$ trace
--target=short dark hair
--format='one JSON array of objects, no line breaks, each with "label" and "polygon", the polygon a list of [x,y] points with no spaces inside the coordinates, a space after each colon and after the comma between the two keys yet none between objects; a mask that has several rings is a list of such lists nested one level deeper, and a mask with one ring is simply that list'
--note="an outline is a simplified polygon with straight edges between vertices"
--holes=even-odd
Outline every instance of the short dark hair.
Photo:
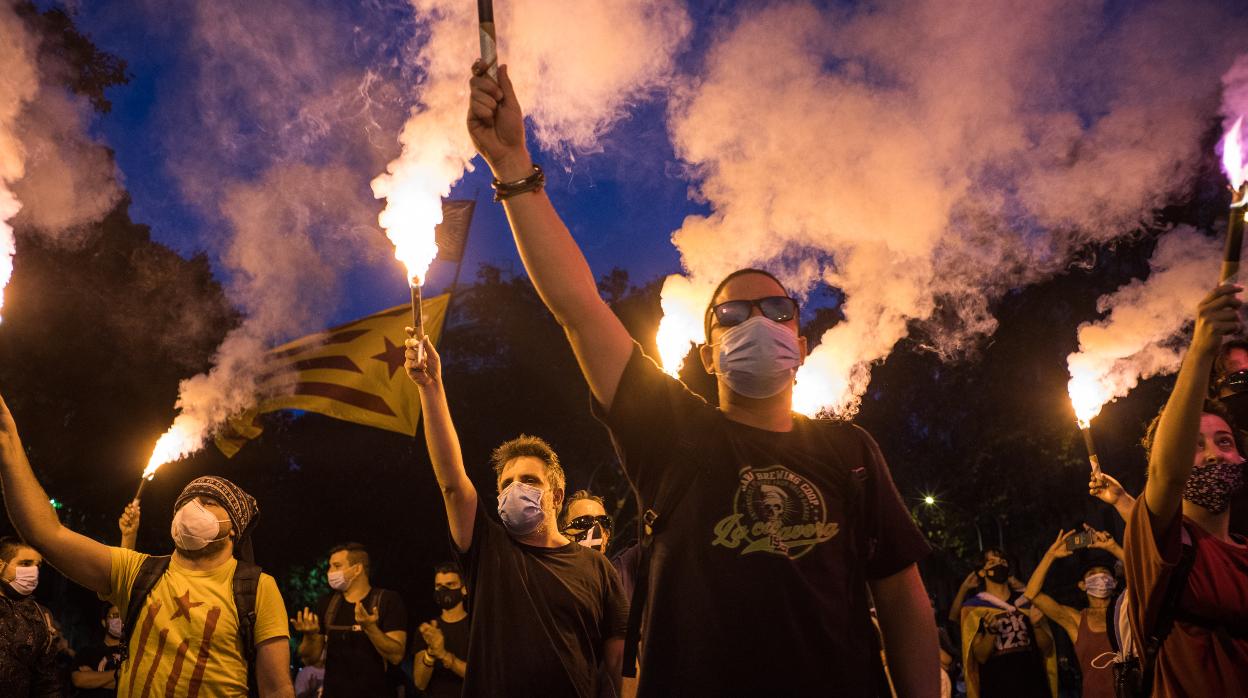
[{"label": "short dark hair", "polygon": [[346,551],[348,561],[350,565],[361,564],[366,574],[370,572],[371,562],[369,554],[366,547],[362,544],[353,542],[348,542],[333,547],[329,552],[329,557],[338,552]]},{"label": "short dark hair", "polygon": [[[716,299],[725,286],[735,278],[748,274],[757,274],[765,276],[774,281],[783,291],[787,295],[791,295],[785,286],[775,275],[768,271],[756,268],[743,268],[730,273],[720,281],[711,295],[704,313],[704,326],[706,343],[710,343],[711,322]],[[800,307],[796,311],[795,318],[800,328]]]},{"label": "short dark hair", "polygon": [[[1239,454],[1243,457],[1248,453],[1248,435],[1241,431],[1225,404],[1220,401],[1212,399],[1206,399],[1202,407],[1202,414],[1210,414],[1218,417],[1225,421],[1231,431]],[[1161,410],[1148,426],[1141,442],[1147,456],[1151,456],[1151,451],[1154,445],[1156,434],[1160,420],[1165,408]]]},{"label": "short dark hair", "polygon": [[506,464],[519,457],[532,457],[543,461],[547,474],[556,488],[563,490],[566,486],[566,477],[557,455],[551,446],[544,440],[538,437],[523,434],[498,446],[491,455],[491,463],[497,478],[501,477],[502,472]]},{"label": "short dark hair", "polygon": [[436,564],[434,568],[434,572],[435,576],[439,574],[453,574],[459,577],[462,584],[464,577],[462,569],[458,563],[451,561]]},{"label": "short dark hair", "polygon": [[0,560],[9,561],[14,557],[20,548],[34,548],[17,536],[4,536],[0,538]]},{"label": "short dark hair", "polygon": [[987,547],[980,552],[976,558],[976,570],[982,569],[987,562],[990,553],[1001,559],[1009,563],[1009,558],[1005,551],[996,547]]},{"label": "short dark hair", "polygon": [[1103,571],[1111,576],[1114,576],[1114,571],[1109,565],[1099,564],[1094,564],[1085,569],[1081,579],[1085,579],[1095,571],[1099,570]]},{"label": "short dark hair", "polygon": [[561,519],[561,527],[566,527],[570,520],[570,505],[574,502],[580,500],[587,500],[594,501],[603,506],[605,512],[605,501],[603,497],[595,495],[587,489],[580,489],[575,492],[566,498],[564,509]]}]

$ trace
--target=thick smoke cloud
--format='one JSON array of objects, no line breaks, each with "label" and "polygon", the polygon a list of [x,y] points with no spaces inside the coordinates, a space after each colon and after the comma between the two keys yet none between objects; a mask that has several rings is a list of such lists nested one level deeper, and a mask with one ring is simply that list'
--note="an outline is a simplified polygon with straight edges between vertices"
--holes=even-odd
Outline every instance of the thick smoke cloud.
[{"label": "thick smoke cloud", "polygon": [[102,217],[116,202],[120,194],[110,154],[86,134],[91,111],[87,104],[47,78],[57,73],[56,56],[40,54],[39,42],[19,16],[11,0],[0,0],[0,294],[11,276],[15,251],[14,225],[56,239],[68,239],[77,227]]},{"label": "thick smoke cloud", "polygon": [[1150,261],[1150,273],[1147,279],[1133,281],[1114,292],[1098,299],[1097,310],[1105,316],[1099,321],[1081,324],[1078,331],[1079,351],[1067,357],[1073,386],[1079,386],[1087,395],[1095,397],[1095,406],[1126,395],[1142,380],[1158,375],[1165,375],[1178,371],[1186,345],[1184,331],[1192,322],[1197,304],[1209,292],[1217,278],[1222,246],[1217,240],[1188,226],[1180,226],[1162,236]]},{"label": "thick smoke cloud", "polygon": [[1190,179],[1202,134],[1216,110],[1220,75],[1231,62],[1229,6],[1215,2],[1150,2],[1112,14],[1104,2],[1082,0],[951,3],[935,0],[877,2],[862,11],[826,12],[805,1],[750,6],[713,42],[701,71],[672,102],[669,127],[678,154],[692,165],[713,213],[689,218],[673,238],[690,279],[670,279],[663,290],[669,367],[701,333],[701,313],[712,285],[733,268],[769,266],[791,287],[803,292],[822,281],[845,291],[845,321],[828,332],[798,376],[797,409],[854,412],[872,367],[908,332],[944,357],[962,356],[996,328],[991,305],[1003,292],[1064,270],[1081,247],[1115,238],[1137,227]]},{"label": "thick smoke cloud", "polygon": [[[473,151],[465,130],[468,68],[478,52],[476,5],[455,1],[376,2],[352,12],[335,3],[300,0],[261,3],[200,0],[187,11],[192,93],[168,117],[172,166],[186,198],[220,219],[226,231],[217,250],[225,269],[230,297],[247,313],[244,323],[224,341],[209,372],[182,383],[173,435],[158,447],[167,458],[197,450],[214,429],[255,400],[265,347],[325,323],[338,297],[338,282],[348,269],[392,253],[377,226],[378,207],[366,186],[375,173],[389,170],[373,184],[378,194],[391,194],[389,205],[406,211],[413,197],[428,215],[440,215],[440,199],[470,166]],[[691,26],[677,0],[618,0],[593,4],[534,0],[523,3],[498,3],[503,59],[516,65],[513,77],[526,100],[541,145],[567,158],[594,150],[599,137],[635,103],[670,77],[674,53]],[[434,220],[420,230],[431,236]]]}]

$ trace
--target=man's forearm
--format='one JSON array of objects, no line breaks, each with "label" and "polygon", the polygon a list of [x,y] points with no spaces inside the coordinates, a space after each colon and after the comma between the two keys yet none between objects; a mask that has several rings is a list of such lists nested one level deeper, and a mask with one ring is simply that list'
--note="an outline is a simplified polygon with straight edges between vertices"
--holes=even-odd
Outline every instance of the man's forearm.
[{"label": "man's forearm", "polygon": [[365,633],[379,654],[390,664],[398,664],[402,659],[405,643],[389,636],[376,625],[364,625]]},{"label": "man's forearm", "polygon": [[52,539],[61,526],[55,511],[50,504],[48,497],[35,476],[18,437],[13,435],[0,438],[0,482],[3,486],[4,501],[11,521],[23,539],[42,552],[48,541]]},{"label": "man's forearm", "polygon": [[301,661],[306,665],[311,665],[316,663],[323,651],[323,638],[319,633],[313,632],[304,632],[299,644],[298,651]]},{"label": "man's forearm", "polygon": [[420,393],[427,446],[436,479],[444,496],[455,494],[465,486],[470,484],[463,462],[460,444],[447,401],[444,386],[439,382],[433,386],[422,389]]},{"label": "man's forearm", "polygon": [[454,673],[461,678],[465,678],[467,665],[466,661],[449,652],[445,652],[441,660],[443,666]]},{"label": "man's forearm", "polygon": [[904,698],[916,696],[939,696],[939,649],[938,632],[917,567],[913,565],[892,576],[872,583],[871,590],[875,600],[889,668],[898,695]]},{"label": "man's forearm", "polygon": [[427,650],[423,650],[416,654],[413,663],[413,681],[418,690],[425,691],[432,676],[436,661],[429,655]]}]

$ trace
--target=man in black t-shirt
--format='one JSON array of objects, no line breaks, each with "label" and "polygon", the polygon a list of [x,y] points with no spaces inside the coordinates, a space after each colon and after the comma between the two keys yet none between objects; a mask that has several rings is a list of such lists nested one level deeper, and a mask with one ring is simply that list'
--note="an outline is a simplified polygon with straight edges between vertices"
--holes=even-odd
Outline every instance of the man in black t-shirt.
[{"label": "man in black t-shirt", "polygon": [[965,600],[960,611],[963,641],[964,668],[968,694],[972,698],[1049,698],[1056,693],[1057,685],[1055,672],[1050,678],[1047,657],[1053,655],[1053,639],[1043,615],[1020,590],[1010,587],[1010,563],[1001,551],[989,549],[982,554],[977,576],[981,579],[983,589]]},{"label": "man in black t-shirt", "polygon": [[[554,451],[541,439],[524,435],[500,445],[491,456],[498,493],[496,506],[488,506],[467,475],[442,384],[439,357],[428,337],[406,340],[406,371],[419,388],[424,430],[434,471],[444,499],[452,541],[473,593],[468,664],[463,696],[576,696],[584,698],[601,695],[595,680],[600,671],[613,679],[611,689],[618,692],[627,607],[616,572],[604,555],[571,541],[560,532],[557,517],[565,492],[565,474]],[[487,508],[497,511],[501,523],[487,513]]]},{"label": "man in black t-shirt", "polygon": [[470,624],[465,606],[465,599],[468,593],[460,567],[455,563],[443,563],[434,570],[434,600],[441,610],[440,617],[421,624],[419,635],[413,639],[413,647],[416,651],[412,667],[413,684],[426,696],[437,698],[458,698],[462,692],[464,675],[466,675]]},{"label": "man in black t-shirt", "polygon": [[[869,669],[878,663],[868,611],[868,588],[877,605],[892,677],[901,695],[923,695],[939,684],[937,633],[916,563],[929,549],[900,499],[877,445],[865,431],[851,425],[808,419],[792,412],[794,374],[806,355],[806,340],[799,336],[798,305],[774,276],[754,269],[732,274],[708,299],[702,364],[717,380],[719,407],[714,409],[647,358],[600,295],[588,264],[542,188],[543,176],[529,157],[520,102],[503,66],[495,80],[478,61],[470,83],[468,133],[492,171],[525,267],[539,294],[564,329],[591,390],[598,414],[610,429],[625,470],[639,494],[643,510],[658,508],[660,532],[654,537],[644,618],[639,694],[756,695],[822,694],[871,695],[883,690]],[[752,254],[725,241],[725,260]]]},{"label": "man in black t-shirt", "polygon": [[366,548],[358,543],[349,543],[332,548],[329,558],[328,581],[333,592],[320,601],[316,613],[306,608],[294,619],[295,629],[303,635],[298,649],[301,659],[307,665],[316,664],[319,657],[324,657],[324,679],[323,698],[375,698],[395,695],[397,688],[392,679],[391,667],[402,661],[406,645],[407,612],[401,597],[393,591],[372,587],[369,576],[371,562]]},{"label": "man in black t-shirt", "polygon": [[76,690],[74,694],[80,698],[103,698],[115,695],[115,672],[121,660],[121,638],[124,621],[118,608],[110,604],[106,604],[101,621],[104,632],[102,643],[77,652],[74,661],[76,668],[71,675],[71,681]]}]

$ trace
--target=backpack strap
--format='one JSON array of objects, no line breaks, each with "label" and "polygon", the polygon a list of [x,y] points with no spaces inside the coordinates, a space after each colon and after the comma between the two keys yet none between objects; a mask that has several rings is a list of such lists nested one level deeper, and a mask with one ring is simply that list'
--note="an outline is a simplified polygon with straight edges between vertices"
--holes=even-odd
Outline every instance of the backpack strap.
[{"label": "backpack strap", "polygon": [[142,562],[132,583],[125,615],[119,647],[120,657],[114,672],[115,681],[120,685],[119,681],[121,668],[129,658],[131,636],[146,605],[146,600],[155,586],[163,576],[170,564],[171,556],[148,556]]},{"label": "backpack strap", "polygon": [[699,454],[697,439],[687,432],[680,439],[668,464],[674,476],[663,479],[651,507],[645,509],[640,518],[639,551],[633,594],[631,598],[624,647],[622,675],[635,679],[642,621],[648,595],[649,577],[654,537],[666,524],[668,519],[682,501],[689,488],[702,472],[705,464],[705,454]]},{"label": "backpack strap", "polygon": [[239,639],[248,668],[248,685],[252,695],[258,695],[257,682],[254,668],[256,655],[255,640],[256,610],[258,585],[262,570],[258,565],[239,559],[237,563],[232,580],[232,591],[238,617]]},{"label": "backpack strap", "polygon": [[1144,641],[1142,649],[1141,695],[1152,695],[1156,660],[1161,647],[1172,630],[1179,611],[1179,604],[1195,561],[1196,549],[1186,528],[1180,521],[1181,533],[1181,549],[1179,559],[1168,581],[1156,624],[1153,630]]}]

